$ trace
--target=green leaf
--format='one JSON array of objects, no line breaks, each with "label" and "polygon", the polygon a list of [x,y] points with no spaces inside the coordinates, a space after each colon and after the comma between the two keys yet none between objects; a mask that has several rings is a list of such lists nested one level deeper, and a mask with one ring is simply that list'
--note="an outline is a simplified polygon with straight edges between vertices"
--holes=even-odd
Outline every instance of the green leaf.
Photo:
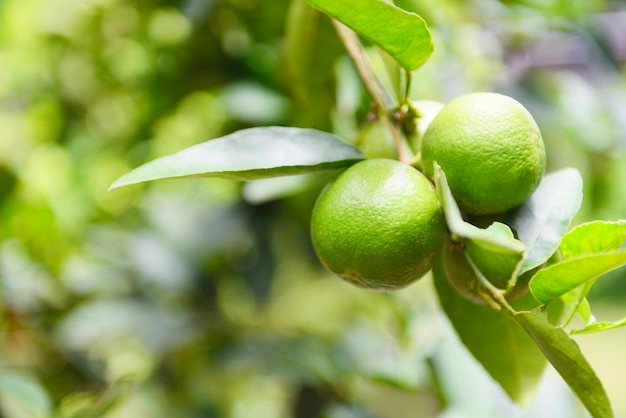
[{"label": "green leaf", "polygon": [[520,269],[520,274],[539,266],[546,262],[558,248],[562,238],[567,230],[572,219],[579,209],[582,201],[582,177],[576,169],[568,168],[546,175],[537,190],[519,207],[511,213],[509,221],[511,226],[517,231],[519,239],[527,246],[527,253]]},{"label": "green leaf", "polygon": [[435,284],[441,305],[463,343],[488,372],[502,387],[513,401],[526,406],[532,398],[547,363],[545,358],[533,341],[515,321],[501,311],[496,311],[486,306],[474,304],[458,295],[448,282],[442,266],[438,264],[433,270]]},{"label": "green leaf", "polygon": [[443,207],[447,225],[454,239],[468,239],[485,250],[501,253],[522,254],[525,248],[524,244],[515,238],[507,225],[496,222],[486,229],[479,228],[463,220],[461,213],[454,199],[449,187],[446,176],[440,166],[435,161],[434,168],[434,179],[438,195]]},{"label": "green leaf", "polygon": [[243,181],[257,179],[316,172],[344,167],[362,159],[362,155],[358,149],[332,134],[310,129],[278,127],[261,127],[242,130],[223,137],[198,144],[174,154],[156,159],[135,169],[116,180],[110,189],[152,180],[195,176],[218,177]]},{"label": "green leaf", "polygon": [[601,382],[583,355],[575,341],[570,338],[562,329],[552,326],[545,317],[535,312],[520,312],[514,316],[534,341],[564,380],[579,398],[593,418],[609,418],[614,416],[606,393]]},{"label": "green leaf", "polygon": [[606,252],[619,249],[626,240],[626,220],[615,221],[617,222],[594,221],[579,225],[574,228],[565,235],[560,244],[560,249],[563,259],[567,259],[582,255]]},{"label": "green leaf", "polygon": [[[601,254],[618,250],[626,241],[626,221],[622,220],[616,222],[594,221],[579,225],[567,233],[562,240],[560,247],[561,254],[564,260],[569,260],[584,255]],[[593,279],[565,294],[561,298],[573,306],[567,324],[576,313],[584,320],[585,324],[583,328],[571,331],[571,334],[586,334],[612,330],[626,325],[626,318],[616,322],[596,322],[586,297],[595,280]]]},{"label": "green leaf", "polygon": [[612,270],[620,267],[626,264],[626,251],[614,251],[605,253],[595,254],[580,256],[556,263],[545,268],[536,273],[531,280],[529,284],[532,293],[538,301],[544,304],[549,302],[553,299],[573,290],[578,287]]},{"label": "green leaf", "polygon": [[7,397],[17,400],[22,407],[29,411],[29,416],[42,417],[47,416],[51,413],[52,405],[48,394],[42,386],[33,378],[29,375],[3,370],[0,375],[0,395],[2,398]]},{"label": "green leaf", "polygon": [[389,2],[382,0],[353,0],[349,1],[327,0],[306,0],[310,5],[334,18],[362,35],[391,55],[407,70],[414,70],[426,62],[433,50],[433,44],[430,32],[424,20],[418,15],[404,10]]},{"label": "green leaf", "polygon": [[[620,221],[614,222],[595,221],[579,225],[567,233],[563,238],[559,247],[561,255],[564,260],[568,260],[577,256],[586,255],[598,254],[619,249],[626,240],[626,221]],[[565,323],[568,324],[577,313],[583,319],[586,325],[591,325],[595,319],[591,312],[590,306],[586,298],[596,280],[589,280],[584,285],[578,287],[562,296],[565,302],[573,306]]]},{"label": "green leaf", "polygon": [[586,334],[599,332],[606,331],[618,328],[626,325],[626,318],[616,322],[595,322],[588,325],[581,329],[571,331],[570,334]]}]

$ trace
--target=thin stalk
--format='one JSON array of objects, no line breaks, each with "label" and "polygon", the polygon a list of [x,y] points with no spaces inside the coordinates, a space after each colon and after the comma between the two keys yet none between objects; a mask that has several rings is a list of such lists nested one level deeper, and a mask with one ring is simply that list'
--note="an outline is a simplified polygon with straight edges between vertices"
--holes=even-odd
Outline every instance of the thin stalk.
[{"label": "thin stalk", "polygon": [[582,304],[594,283],[595,282],[590,282],[583,285],[583,286],[577,299],[575,303],[571,305],[567,316],[565,320],[560,327],[565,329],[571,322],[575,317],[581,304]]},{"label": "thin stalk", "polygon": [[498,308],[502,307],[510,313],[514,315],[517,313],[506,300],[502,291],[494,286],[482,273],[478,267],[475,264],[469,255],[470,254],[465,253],[465,257],[476,276],[484,287],[489,292],[489,296],[491,300]]},{"label": "thin stalk", "polygon": [[400,161],[406,164],[411,164],[413,159],[400,134],[396,126],[388,114],[388,108],[393,104],[390,97],[386,94],[384,89],[371,69],[365,55],[365,50],[361,42],[356,33],[338,21],[334,19],[332,21],[339,36],[356,66],[357,70],[377,109],[384,112],[389,128],[394,140],[394,144],[397,150]]},{"label": "thin stalk", "polygon": [[406,83],[403,100],[403,103],[409,103],[410,92],[412,79],[412,75],[411,71],[407,70],[405,70],[406,79]]}]

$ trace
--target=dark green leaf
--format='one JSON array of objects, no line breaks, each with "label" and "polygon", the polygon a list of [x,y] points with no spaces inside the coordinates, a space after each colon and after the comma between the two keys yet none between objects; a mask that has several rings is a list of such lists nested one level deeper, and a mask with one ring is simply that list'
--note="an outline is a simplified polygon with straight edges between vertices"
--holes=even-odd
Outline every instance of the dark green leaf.
[{"label": "dark green leaf", "polygon": [[306,0],[310,5],[334,18],[362,35],[391,55],[404,67],[408,70],[412,70],[421,66],[429,57],[433,50],[433,44],[429,30],[424,20],[417,14],[408,12],[385,0],[355,0],[349,1],[327,0]]},{"label": "dark green leaf", "polygon": [[565,235],[562,240],[559,247],[563,258],[567,259],[581,255],[591,254],[617,250],[626,240],[626,221],[623,220],[615,222],[595,221],[579,225],[574,228]]},{"label": "dark green leaf", "polygon": [[112,184],[111,189],[132,184],[159,179],[196,176],[219,177],[244,181],[249,180],[315,172],[347,166],[363,158],[359,150],[336,136],[320,131],[309,129],[278,127],[263,127],[243,130],[193,146],[177,153],[156,159],[137,168],[121,177]]},{"label": "dark green leaf", "polygon": [[549,266],[539,271],[531,280],[529,284],[532,293],[538,301],[545,304],[549,302],[553,299],[573,290],[578,287],[610,271],[626,264],[626,251],[615,251],[612,252],[580,256],[563,261]]},{"label": "dark green leaf", "polygon": [[569,168],[546,175],[538,188],[528,200],[511,213],[510,224],[516,229],[519,239],[527,246],[527,253],[520,270],[520,274],[539,266],[547,261],[556,250],[572,219],[577,212],[582,201],[582,178],[577,170]]},{"label": "dark green leaf", "polygon": [[522,312],[515,315],[516,320],[521,324],[565,381],[579,398],[593,418],[609,418],[614,416],[612,412],[609,400],[601,382],[581,352],[578,346],[562,329],[552,326],[545,317],[535,312]]},{"label": "dark green leaf", "polygon": [[441,265],[437,265],[433,271],[436,289],[443,309],[450,320],[461,340],[473,355],[502,387],[513,400],[522,405],[528,404],[532,397],[547,363],[545,358],[533,341],[515,321],[502,312],[496,311],[489,307],[475,304],[459,296],[449,284]]}]

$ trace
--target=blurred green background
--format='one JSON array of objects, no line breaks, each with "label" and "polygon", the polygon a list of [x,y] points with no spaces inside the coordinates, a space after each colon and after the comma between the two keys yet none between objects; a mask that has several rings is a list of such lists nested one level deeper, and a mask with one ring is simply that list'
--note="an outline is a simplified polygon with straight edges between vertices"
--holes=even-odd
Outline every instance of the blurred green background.
[{"label": "blurred green background", "polygon": [[[355,289],[322,270],[309,243],[308,222],[313,201],[330,175],[244,185],[226,180],[174,180],[107,191],[114,179],[145,161],[242,128],[261,125],[312,127],[335,132],[356,143],[359,130],[377,131],[367,120],[368,99],[328,20],[296,0],[0,0],[0,417],[253,417],[257,418],[554,417],[585,416],[563,383],[549,370],[534,401],[525,411],[513,405],[459,344],[438,307],[428,277],[400,293],[382,294]],[[549,170],[576,166],[585,177],[585,201],[576,221],[626,219],[626,5],[624,1],[592,0],[397,0],[397,4],[424,16],[433,31],[436,51],[427,64],[414,73],[413,99],[446,101],[466,92],[488,90],[509,94],[525,104],[538,120],[548,149]],[[577,338],[620,413],[626,415],[625,330]],[[625,315],[626,273],[623,269],[598,282],[592,295],[598,319],[617,320]]]}]

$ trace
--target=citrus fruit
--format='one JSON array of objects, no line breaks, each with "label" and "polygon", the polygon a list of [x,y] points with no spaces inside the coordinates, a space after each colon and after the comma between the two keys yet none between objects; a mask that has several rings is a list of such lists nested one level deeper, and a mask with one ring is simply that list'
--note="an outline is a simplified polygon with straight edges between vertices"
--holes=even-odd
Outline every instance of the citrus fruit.
[{"label": "citrus fruit", "polygon": [[544,144],[538,126],[529,112],[515,99],[496,93],[472,93],[460,97],[446,104],[429,125],[424,135],[421,152],[426,174],[433,176],[434,162],[438,163],[446,175],[451,190],[461,210],[466,213],[484,215],[504,212],[519,205],[529,197],[539,184],[545,171],[546,159]]},{"label": "citrus fruit", "polygon": [[361,287],[377,290],[390,290],[402,288],[420,278],[432,268],[445,241],[446,229],[443,211],[432,185],[424,175],[411,166],[389,159],[368,159],[351,166],[329,183],[319,196],[313,210],[311,222],[311,236],[313,245],[322,263],[325,267],[345,280]]}]

